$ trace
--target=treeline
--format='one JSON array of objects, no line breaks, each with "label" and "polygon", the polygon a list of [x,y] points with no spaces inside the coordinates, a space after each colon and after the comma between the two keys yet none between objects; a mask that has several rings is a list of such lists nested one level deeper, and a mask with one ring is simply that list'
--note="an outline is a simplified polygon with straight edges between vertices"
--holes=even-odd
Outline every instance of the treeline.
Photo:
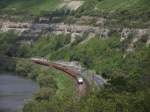
[{"label": "treeline", "polygon": [[15,53],[15,51],[14,46],[16,42],[17,38],[17,35],[16,34],[12,32],[7,32],[9,33],[0,33],[0,70],[2,71],[7,70],[5,71],[10,71],[14,69],[15,69],[14,62],[12,59],[8,58],[8,56],[13,56],[11,55]]}]

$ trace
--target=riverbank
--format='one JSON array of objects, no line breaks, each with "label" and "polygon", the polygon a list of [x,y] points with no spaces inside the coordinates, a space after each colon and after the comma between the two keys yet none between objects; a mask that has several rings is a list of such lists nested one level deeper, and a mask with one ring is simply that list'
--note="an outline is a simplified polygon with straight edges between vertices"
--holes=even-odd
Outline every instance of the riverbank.
[{"label": "riverbank", "polygon": [[[51,100],[60,102],[60,101],[65,99],[66,97],[67,99],[75,95],[75,91],[74,88],[75,88],[73,84],[74,82],[62,72],[58,71],[57,70],[46,67],[41,66],[34,64],[28,60],[26,59],[22,59],[20,58],[13,60],[13,65],[15,65],[13,71],[14,72],[15,72],[20,75],[19,76],[34,80],[39,84],[40,88],[40,90],[33,96],[31,101],[30,101],[24,105],[23,112],[29,112],[32,110],[32,106],[36,106],[35,109],[45,108],[44,109],[49,108],[44,106],[46,105],[43,105],[43,101],[44,102],[47,104],[51,102]],[[8,61],[9,62],[5,62],[5,64],[10,62]],[[4,69],[3,72],[4,70],[6,71],[8,69]],[[40,104],[40,106],[37,106],[36,105]],[[9,66],[9,64],[5,65],[8,66]],[[9,59],[13,59],[15,58],[11,58]],[[54,105],[54,104],[55,103],[51,104]]]}]

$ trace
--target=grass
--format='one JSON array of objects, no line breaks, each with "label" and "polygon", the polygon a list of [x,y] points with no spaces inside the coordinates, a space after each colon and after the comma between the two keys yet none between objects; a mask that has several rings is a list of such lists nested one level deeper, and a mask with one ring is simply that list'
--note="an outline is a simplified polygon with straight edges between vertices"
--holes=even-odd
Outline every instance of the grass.
[{"label": "grass", "polygon": [[41,65],[39,66],[40,65],[36,65],[37,67],[41,67],[44,72],[45,76],[46,74],[51,76],[56,82],[58,88],[56,94],[57,97],[59,98],[63,98],[65,96],[73,96],[75,92],[75,88],[74,81],[70,78],[72,77],[70,77],[63,72],[55,69],[53,68],[46,67]]},{"label": "grass", "polygon": [[73,80],[67,75],[65,73],[55,69],[47,67],[40,65],[41,66],[37,65],[35,66],[42,68],[43,72],[44,70],[44,75],[50,75],[56,82],[58,88],[56,94],[57,97],[62,98],[65,96],[70,96],[74,95],[75,91],[75,88]]},{"label": "grass", "polygon": [[146,0],[133,0],[135,1],[131,0],[104,0],[100,2],[95,6],[97,6],[99,10],[106,11],[113,11],[111,12],[116,11],[127,10],[132,11],[136,11],[134,10],[141,11],[139,10],[144,11],[146,10],[144,9],[148,10],[150,9],[149,7],[150,1]]},{"label": "grass", "polygon": [[91,0],[87,0],[87,2],[76,12],[80,15],[89,15],[104,16],[108,17],[108,13],[110,16],[111,17],[120,18],[124,17],[125,18],[131,19],[134,18],[134,20],[139,19],[144,19],[142,20],[147,19],[148,21],[150,9],[149,5],[150,7],[150,1],[148,0],[95,0],[92,2]]},{"label": "grass", "polygon": [[54,79],[56,80],[58,88],[57,95],[57,96],[61,98],[62,97],[65,95],[66,96],[70,96],[74,95],[75,90],[75,86],[73,81],[69,76],[65,76],[67,75],[59,71],[54,71],[58,74],[56,75],[54,75]]},{"label": "grass", "polygon": [[20,13],[25,14],[38,15],[43,11],[51,11],[57,8],[57,6],[60,2],[60,0],[42,0],[44,1],[40,0],[29,0],[31,1],[27,0],[1,0],[0,3],[0,8],[1,12],[3,12],[11,14],[22,14]]}]

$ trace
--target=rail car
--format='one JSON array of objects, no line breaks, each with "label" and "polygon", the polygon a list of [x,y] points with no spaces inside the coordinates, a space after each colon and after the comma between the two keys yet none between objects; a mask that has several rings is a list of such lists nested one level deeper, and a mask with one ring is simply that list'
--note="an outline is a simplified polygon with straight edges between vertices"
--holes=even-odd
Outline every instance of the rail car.
[{"label": "rail car", "polygon": [[84,81],[82,77],[77,77],[77,83],[79,84],[83,84]]}]

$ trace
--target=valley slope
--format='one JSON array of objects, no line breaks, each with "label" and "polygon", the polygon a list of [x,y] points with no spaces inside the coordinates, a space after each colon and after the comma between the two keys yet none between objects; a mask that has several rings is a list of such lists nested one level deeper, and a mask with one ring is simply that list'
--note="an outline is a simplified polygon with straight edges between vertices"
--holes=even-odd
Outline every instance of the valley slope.
[{"label": "valley slope", "polygon": [[[98,111],[107,112],[149,112],[150,98],[150,40],[150,31],[149,26],[150,24],[149,17],[150,10],[149,6],[150,2],[146,0],[86,0],[78,9],[74,10],[66,9],[66,7],[62,7],[59,9],[55,10],[58,6],[62,5],[62,1],[54,0],[37,1],[39,0],[23,1],[15,0],[10,2],[10,0],[2,0],[0,8],[1,9],[0,42],[0,59],[1,69],[18,72],[27,77],[32,78],[38,81],[41,87],[41,91],[34,96],[32,101],[28,102],[24,107],[23,112],[50,112],[48,111],[57,112],[65,112],[69,111],[74,112],[100,112]],[[74,85],[73,81],[62,73],[55,70],[33,64],[25,60],[33,57],[43,57],[53,61],[81,63],[79,64],[86,69],[83,71],[93,70],[83,75],[84,75],[85,79],[90,76],[92,77],[96,74],[106,79],[107,83],[100,88],[90,85],[88,93],[84,96],[80,98],[76,97]],[[24,18],[18,21],[14,16],[20,17],[22,15],[27,17],[30,13],[34,15],[34,18],[30,18],[30,20],[24,20]],[[5,56],[14,57],[18,57],[18,59],[11,62],[6,59]],[[3,16],[7,13],[7,17]]]}]

